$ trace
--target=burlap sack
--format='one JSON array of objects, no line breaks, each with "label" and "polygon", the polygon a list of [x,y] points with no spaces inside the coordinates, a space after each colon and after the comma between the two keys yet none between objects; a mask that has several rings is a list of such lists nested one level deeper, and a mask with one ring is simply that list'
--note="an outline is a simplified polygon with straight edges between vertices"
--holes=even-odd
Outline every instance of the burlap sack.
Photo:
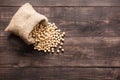
[{"label": "burlap sack", "polygon": [[10,23],[5,30],[6,31],[13,33],[16,35],[20,36],[27,44],[33,44],[34,42],[33,38],[28,38],[29,34],[36,25],[40,22],[44,20],[47,22],[48,22],[48,20],[44,15],[37,13],[29,3],[24,4],[22,7],[21,6],[13,17]]}]

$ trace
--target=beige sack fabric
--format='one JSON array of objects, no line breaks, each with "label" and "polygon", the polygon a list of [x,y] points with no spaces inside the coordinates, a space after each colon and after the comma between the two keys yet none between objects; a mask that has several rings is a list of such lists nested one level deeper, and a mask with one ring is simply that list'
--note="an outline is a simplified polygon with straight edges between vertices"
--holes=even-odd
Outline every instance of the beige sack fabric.
[{"label": "beige sack fabric", "polygon": [[10,23],[6,29],[4,30],[12,33],[14,33],[14,34],[19,36],[28,44],[33,44],[34,42],[33,38],[28,38],[29,34],[38,23],[44,20],[47,22],[48,22],[48,20],[44,15],[40,14],[34,10],[32,6],[28,3],[25,4],[21,7],[19,9],[13,17]]}]

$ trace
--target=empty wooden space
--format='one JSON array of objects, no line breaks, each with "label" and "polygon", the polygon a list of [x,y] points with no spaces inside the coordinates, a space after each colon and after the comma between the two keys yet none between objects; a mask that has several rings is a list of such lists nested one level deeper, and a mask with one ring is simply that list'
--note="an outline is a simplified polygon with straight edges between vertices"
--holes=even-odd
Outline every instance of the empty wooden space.
[{"label": "empty wooden space", "polygon": [[[0,80],[120,80],[120,0],[13,0],[0,0]],[[55,22],[56,24],[61,30],[66,32],[66,34],[64,46],[65,52],[60,54],[46,54],[42,51],[38,52],[39,51],[34,50],[32,45],[27,45],[18,37],[9,33],[8,33],[3,30],[6,28],[10,21],[12,17],[19,8],[22,5],[27,2],[28,2],[32,4],[36,11],[47,16],[50,22]]]}]

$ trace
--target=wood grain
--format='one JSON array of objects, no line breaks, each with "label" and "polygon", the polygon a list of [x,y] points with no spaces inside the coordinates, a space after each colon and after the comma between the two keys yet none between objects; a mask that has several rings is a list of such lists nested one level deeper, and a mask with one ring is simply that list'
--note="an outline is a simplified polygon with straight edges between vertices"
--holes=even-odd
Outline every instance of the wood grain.
[{"label": "wood grain", "polygon": [[[79,66],[86,67],[90,66],[111,67],[120,67],[120,56],[119,56],[120,48],[119,41],[120,43],[120,38],[103,38],[99,37],[95,38],[88,37],[74,38],[66,38],[66,41],[64,45],[65,51],[63,54],[45,54],[42,52],[38,52],[32,49],[34,47],[30,46],[25,45],[27,44],[23,44],[24,42],[17,37],[10,36],[9,39],[3,40],[1,48],[0,64],[5,66],[6,67],[12,67],[16,66],[21,67],[31,66],[35,67],[46,66]],[[13,45],[12,46],[12,47],[9,46]],[[17,48],[16,46],[17,44]]]},{"label": "wood grain", "polygon": [[[43,8],[39,7],[35,7],[35,8],[38,12],[47,16],[50,21],[51,22],[55,22],[57,26],[67,33],[66,37],[90,37],[88,36],[95,37],[119,37],[120,35],[120,27],[119,29],[120,23],[120,17],[119,13],[120,11],[119,7],[87,7],[69,7],[57,7],[53,8],[45,7]],[[3,22],[0,25],[2,28],[2,32],[4,29],[8,24],[15,12],[17,11],[18,7],[0,7],[1,12],[0,15],[0,22]],[[63,11],[64,9],[64,13]],[[4,33],[3,31],[2,33]]]},{"label": "wood grain", "polygon": [[120,78],[120,69],[114,68],[115,69],[109,68],[101,68],[103,69],[97,68],[76,68],[78,67],[74,68],[68,68],[56,67],[58,68],[54,67],[42,67],[40,68],[0,68],[0,80],[119,80]]},{"label": "wood grain", "polygon": [[53,6],[55,7],[58,6],[120,6],[120,1],[118,0],[13,0],[15,1],[11,0],[0,0],[0,6],[20,6],[27,2],[31,3],[33,6],[51,6],[49,7]]},{"label": "wood grain", "polygon": [[[99,67],[97,66],[104,67],[120,67],[120,39],[120,35],[119,28],[120,24],[119,11],[120,11],[119,7],[81,7],[57,7],[53,8],[45,7],[43,8],[39,7],[35,7],[36,10],[41,13],[45,15],[49,18],[51,22],[55,22],[59,27],[61,29],[66,32],[65,43],[64,45],[65,51],[63,54],[59,55],[48,54],[46,55],[42,52],[40,52],[34,51],[32,46],[28,46],[21,40],[17,37],[9,34],[9,33],[3,31],[8,24],[13,15],[16,11],[19,8],[15,7],[0,7],[1,11],[2,11],[0,19],[1,32],[1,40],[0,45],[1,49],[1,58],[0,63],[2,66],[9,67],[15,67],[13,66],[22,67],[31,66],[35,67],[46,66],[70,66],[95,67],[93,66]],[[12,46],[12,47],[9,46],[13,45]],[[3,50],[6,49],[5,51]]]},{"label": "wood grain", "polygon": [[[120,25],[120,0],[0,0],[0,80],[120,80]],[[55,22],[57,26],[61,29],[66,32],[65,42],[64,45],[65,52],[60,54],[46,54],[42,51],[38,52],[39,51],[33,50],[33,45],[27,45],[18,37],[9,33],[5,32],[4,30],[9,23],[12,17],[21,5],[22,5],[27,2],[30,2],[39,13],[43,14],[48,18],[50,22]]]}]

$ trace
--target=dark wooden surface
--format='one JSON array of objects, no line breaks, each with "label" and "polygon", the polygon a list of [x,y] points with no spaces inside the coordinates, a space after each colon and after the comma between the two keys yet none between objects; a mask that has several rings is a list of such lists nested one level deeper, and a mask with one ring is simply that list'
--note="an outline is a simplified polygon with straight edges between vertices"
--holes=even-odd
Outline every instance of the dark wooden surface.
[{"label": "dark wooden surface", "polygon": [[[0,80],[120,80],[120,0],[0,0]],[[14,14],[22,4],[26,3],[24,2],[30,2],[38,12],[47,16],[48,17],[50,22],[55,22],[57,26],[61,29],[66,32],[66,34],[64,46],[65,52],[61,54],[45,54],[42,52],[40,52],[33,50],[33,46],[29,46],[24,43],[19,37],[12,35],[6,32],[4,32],[4,30],[9,23],[11,19]]]}]

